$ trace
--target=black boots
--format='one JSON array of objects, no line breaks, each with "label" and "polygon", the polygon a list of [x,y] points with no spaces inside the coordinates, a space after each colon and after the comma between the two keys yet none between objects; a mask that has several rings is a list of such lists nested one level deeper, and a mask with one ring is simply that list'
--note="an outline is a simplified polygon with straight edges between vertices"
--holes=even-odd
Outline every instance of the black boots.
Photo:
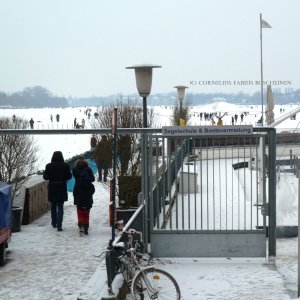
[{"label": "black boots", "polygon": [[78,223],[79,231],[79,235],[82,236],[84,232],[84,226],[83,228],[84,225],[80,223]]},{"label": "black boots", "polygon": [[88,235],[88,231],[89,225],[84,224],[80,223],[78,223],[79,231],[80,235],[83,235],[83,233],[86,235]]}]

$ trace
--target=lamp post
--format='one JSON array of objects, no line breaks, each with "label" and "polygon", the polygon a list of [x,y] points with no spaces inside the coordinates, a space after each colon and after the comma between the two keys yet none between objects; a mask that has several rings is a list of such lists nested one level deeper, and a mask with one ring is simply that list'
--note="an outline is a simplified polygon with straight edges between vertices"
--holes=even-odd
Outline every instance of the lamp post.
[{"label": "lamp post", "polygon": [[[147,98],[151,92],[152,80],[152,72],[153,68],[159,68],[162,66],[147,64],[141,65],[134,65],[125,68],[128,69],[134,69],[135,71],[136,84],[139,95],[143,98],[143,127],[144,129],[148,127],[147,116]],[[143,176],[142,185],[143,193],[145,201],[145,214],[146,218],[145,223],[145,232],[147,237],[144,241],[149,252],[151,251],[149,246],[150,244],[150,208],[148,186],[149,179],[148,164],[148,156],[147,137],[145,131],[142,136],[142,166]]]},{"label": "lamp post", "polygon": [[260,58],[261,84],[261,104],[262,116],[261,120],[262,120],[261,126],[264,126],[264,120],[263,122],[264,115],[264,111],[263,107],[264,105],[263,88],[263,56],[262,31],[263,28],[272,28],[266,21],[262,19],[262,15],[260,12]]},{"label": "lamp post", "polygon": [[183,118],[182,101],[184,100],[185,90],[185,89],[189,87],[185,86],[180,85],[178,86],[173,87],[177,89],[178,100],[179,98],[180,104],[179,116],[180,120],[180,126],[185,126],[185,120]]},{"label": "lamp post", "polygon": [[127,67],[125,68],[128,69],[135,69],[136,84],[138,91],[139,95],[143,98],[143,127],[147,129],[147,98],[151,91],[152,81],[152,69],[155,68],[161,68],[161,66],[148,64],[144,64],[140,65],[135,65]]}]

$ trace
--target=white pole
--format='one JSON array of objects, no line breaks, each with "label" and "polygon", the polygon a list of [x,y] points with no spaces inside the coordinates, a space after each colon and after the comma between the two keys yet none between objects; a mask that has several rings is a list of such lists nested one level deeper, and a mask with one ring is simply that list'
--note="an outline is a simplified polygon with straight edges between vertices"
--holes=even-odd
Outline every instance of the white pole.
[{"label": "white pole", "polygon": [[261,121],[262,120],[261,126],[264,126],[264,120],[263,122],[264,116],[264,111],[263,107],[264,103],[263,96],[263,66],[262,49],[262,15],[260,12],[260,49],[261,67],[261,103],[262,117]]},{"label": "white pole", "polygon": [[298,170],[297,169],[298,175],[297,173],[298,177],[298,298],[300,295],[300,240],[299,236],[300,230],[300,171]]}]

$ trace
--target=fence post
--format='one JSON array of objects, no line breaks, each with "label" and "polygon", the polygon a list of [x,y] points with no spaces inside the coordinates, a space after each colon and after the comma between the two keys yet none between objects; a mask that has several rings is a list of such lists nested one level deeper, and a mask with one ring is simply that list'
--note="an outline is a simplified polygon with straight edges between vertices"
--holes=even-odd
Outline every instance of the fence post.
[{"label": "fence post", "polygon": [[107,283],[109,296],[113,294],[112,286],[112,282],[115,274],[114,275],[114,271],[112,261],[112,253],[111,255],[112,249],[112,240],[110,240],[105,255],[106,264],[107,278]]},{"label": "fence post", "polygon": [[152,252],[151,251],[150,246],[150,225],[149,196],[149,192],[148,187],[149,189],[148,166],[148,136],[146,131],[145,130],[142,134],[142,156],[141,154],[142,160],[142,185],[143,199],[145,206],[145,217],[144,221],[145,237],[145,248],[148,253]]},{"label": "fence post", "polygon": [[111,187],[112,198],[111,209],[112,216],[111,217],[112,237],[112,241],[114,241],[115,237],[115,225],[116,219],[115,221],[116,195],[116,175],[117,155],[117,108],[114,108],[114,110],[112,116],[112,124],[113,144],[113,183]]},{"label": "fence post", "polygon": [[276,130],[273,128],[269,130],[269,165],[268,163],[269,171],[269,198],[269,256],[276,256],[276,200]]}]

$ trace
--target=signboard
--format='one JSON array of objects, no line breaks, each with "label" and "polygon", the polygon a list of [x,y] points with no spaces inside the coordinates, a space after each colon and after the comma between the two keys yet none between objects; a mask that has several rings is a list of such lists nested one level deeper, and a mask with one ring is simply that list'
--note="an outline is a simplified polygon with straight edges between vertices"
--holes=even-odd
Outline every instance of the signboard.
[{"label": "signboard", "polygon": [[170,137],[189,136],[191,137],[196,136],[220,136],[245,135],[249,135],[253,134],[253,125],[224,125],[222,126],[166,126],[162,127],[162,135]]}]

